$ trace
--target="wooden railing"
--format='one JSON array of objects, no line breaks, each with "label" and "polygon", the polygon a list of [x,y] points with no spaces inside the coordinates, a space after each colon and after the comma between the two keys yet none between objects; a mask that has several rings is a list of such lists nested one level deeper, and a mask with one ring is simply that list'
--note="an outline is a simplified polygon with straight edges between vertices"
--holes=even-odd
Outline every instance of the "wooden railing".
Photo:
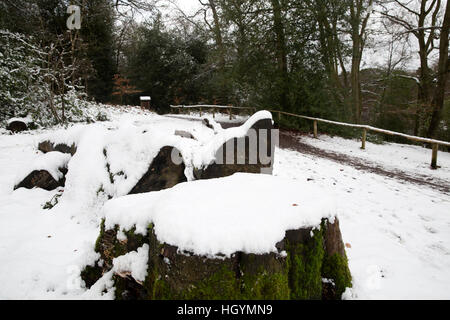
[{"label": "wooden railing", "polygon": [[173,109],[184,110],[194,109],[198,109],[200,113],[200,116],[202,116],[203,109],[212,109],[213,116],[215,119],[215,115],[218,110],[225,110],[227,111],[229,115],[229,119],[232,120],[233,114],[232,110],[250,110],[254,113],[256,112],[256,108],[244,107],[229,106],[211,105],[193,105],[187,106],[181,105],[175,106],[171,105],[170,107]]},{"label": "wooden railing", "polygon": [[432,139],[409,135],[393,131],[378,128],[367,125],[352,124],[328,120],[324,119],[305,116],[286,112],[277,110],[269,110],[270,112],[278,114],[278,120],[280,120],[282,114],[295,117],[313,121],[314,138],[317,138],[318,134],[318,122],[321,122],[330,124],[362,129],[362,139],[361,137],[362,144],[361,149],[366,149],[366,143],[367,133],[371,131],[384,134],[402,137],[410,140],[418,142],[427,143],[432,146],[432,152],[431,169],[437,169],[437,157],[438,153],[439,145],[446,146],[450,146],[450,142]]},{"label": "wooden railing", "polygon": [[[450,142],[409,135],[393,131],[378,128],[367,125],[345,123],[318,118],[300,115],[292,113],[276,110],[267,110],[278,115],[278,121],[281,121],[281,115],[285,115],[313,121],[313,128],[314,138],[318,138],[318,122],[326,123],[341,126],[356,128],[362,130],[362,135],[361,139],[362,143],[361,149],[366,149],[366,145],[367,133],[370,131],[390,135],[402,137],[414,141],[430,144],[432,147],[432,152],[431,169],[438,169],[437,160],[438,150],[440,145],[450,147]],[[256,108],[250,108],[227,106],[203,105],[199,105],[195,106],[170,106],[173,108],[182,108],[187,109],[196,108],[200,108],[200,117],[202,114],[202,109],[213,108],[213,115],[215,115],[215,110],[220,109],[227,109],[230,115],[230,120],[232,116],[231,109],[250,109],[256,112]]]}]

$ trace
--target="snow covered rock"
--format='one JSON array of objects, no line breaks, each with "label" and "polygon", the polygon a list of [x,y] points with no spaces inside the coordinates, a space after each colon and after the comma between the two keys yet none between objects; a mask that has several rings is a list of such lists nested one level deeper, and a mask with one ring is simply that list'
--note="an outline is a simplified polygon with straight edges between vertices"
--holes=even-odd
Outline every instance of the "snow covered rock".
[{"label": "snow covered rock", "polygon": [[27,124],[21,121],[11,121],[7,126],[7,130],[9,130],[13,132],[20,132],[28,130],[28,128]]},{"label": "snow covered rock", "polygon": [[260,117],[255,119],[250,119],[241,127],[246,129],[245,135],[241,136],[232,137],[224,143],[215,151],[214,160],[205,168],[201,168],[193,171],[197,179],[209,179],[229,176],[237,172],[258,173],[264,173],[271,174],[274,161],[275,142],[272,136],[273,123],[270,113],[266,114],[262,112]]},{"label": "snow covered rock", "polygon": [[[173,154],[180,154],[179,150],[173,147],[167,146],[161,149],[158,154],[153,160],[148,170],[131,191],[130,194],[135,194],[161,190],[173,187],[174,186],[179,183],[187,181],[185,174],[184,176],[185,166],[182,160],[180,164],[174,162],[172,158]],[[179,156],[179,157],[181,161],[181,156]]]},{"label": "snow covered rock", "polygon": [[[320,190],[307,189],[301,184],[268,175],[238,173],[225,178],[202,180],[178,184],[174,188],[144,194],[130,195],[108,201],[104,207],[104,220],[95,248],[101,257],[94,266],[86,267],[82,276],[87,286],[95,284],[98,277],[112,271],[115,259],[146,244],[149,245],[147,275],[144,282],[129,276],[114,275],[115,299],[339,299],[346,288],[351,286],[351,278],[337,218],[333,215],[334,207],[321,196]],[[227,197],[226,205],[222,200],[225,193]]]},{"label": "snow covered rock", "polygon": [[43,141],[38,144],[38,148],[41,152],[46,153],[56,151],[63,153],[70,154],[73,156],[76,152],[77,149],[75,143],[70,146],[66,144],[62,143],[54,143],[48,140],[44,140],[46,141]]},{"label": "snow covered rock", "polygon": [[58,152],[49,152],[49,153],[42,155],[36,160],[24,169],[25,174],[21,174],[17,176],[14,190],[22,187],[27,189],[40,188],[47,190],[53,190],[65,184],[65,177],[67,173],[67,167],[71,156],[69,155]]},{"label": "snow covered rock", "polygon": [[176,136],[178,136],[189,139],[194,139],[195,141],[195,137],[190,133],[186,131],[180,130],[176,130],[175,133]]},{"label": "snow covered rock", "polygon": [[[45,170],[35,170],[28,175],[24,180],[14,187],[14,190],[21,188],[33,189],[34,188],[41,188],[50,191],[56,189],[57,187],[64,186],[65,179],[55,180],[49,172]],[[61,172],[64,176],[67,172],[67,169],[61,169]]]},{"label": "snow covered rock", "polygon": [[26,131],[27,130],[35,127],[35,125],[32,120],[30,116],[25,118],[12,118],[8,120],[6,129],[11,131],[15,133],[18,132]]}]

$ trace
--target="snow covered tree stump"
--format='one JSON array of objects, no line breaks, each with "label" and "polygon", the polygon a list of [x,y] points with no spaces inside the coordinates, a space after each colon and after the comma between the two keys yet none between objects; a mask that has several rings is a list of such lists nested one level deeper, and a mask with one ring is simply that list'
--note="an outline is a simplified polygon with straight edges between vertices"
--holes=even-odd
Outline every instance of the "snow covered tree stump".
[{"label": "snow covered tree stump", "polygon": [[197,179],[209,179],[229,176],[237,172],[258,173],[272,174],[274,160],[275,142],[272,136],[273,123],[271,118],[263,118],[258,120],[249,127],[246,133],[243,137],[229,139],[216,150],[213,162],[203,169],[197,170],[194,172]]},{"label": "snow covered tree stump", "polygon": [[71,157],[70,155],[59,152],[49,152],[49,153],[42,155],[38,158],[26,168],[22,176],[18,176],[18,180],[15,184],[14,189],[23,188],[31,189],[36,188],[41,188],[49,191],[65,185],[65,177],[68,171],[67,169],[68,163]]},{"label": "snow covered tree stump", "polygon": [[[337,218],[330,214],[331,209],[326,205],[326,201],[316,201],[323,194],[310,187],[299,192],[300,184],[267,175],[236,174],[231,177],[180,184],[173,188],[154,193],[131,195],[110,201],[105,206],[105,217],[95,249],[101,258],[83,271],[82,277],[88,287],[102,288],[106,291],[113,289],[106,284],[113,284],[115,299],[340,299],[346,288],[351,286],[351,277]],[[226,190],[230,200],[224,207],[220,200]]]}]

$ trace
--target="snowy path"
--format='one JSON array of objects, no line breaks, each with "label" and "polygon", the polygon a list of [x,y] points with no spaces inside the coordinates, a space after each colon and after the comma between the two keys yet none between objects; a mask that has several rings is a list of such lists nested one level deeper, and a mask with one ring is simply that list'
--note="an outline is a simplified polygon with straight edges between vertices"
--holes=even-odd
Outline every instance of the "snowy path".
[{"label": "snowy path", "polygon": [[387,144],[379,145],[366,142],[366,150],[361,150],[359,141],[322,135],[317,139],[291,131],[280,131],[280,148],[295,150],[299,152],[334,161],[340,164],[347,165],[363,171],[370,172],[390,178],[396,179],[405,184],[413,183],[435,189],[450,195],[450,154],[446,152],[439,152],[439,170],[430,170],[431,150],[411,145],[395,144]]}]

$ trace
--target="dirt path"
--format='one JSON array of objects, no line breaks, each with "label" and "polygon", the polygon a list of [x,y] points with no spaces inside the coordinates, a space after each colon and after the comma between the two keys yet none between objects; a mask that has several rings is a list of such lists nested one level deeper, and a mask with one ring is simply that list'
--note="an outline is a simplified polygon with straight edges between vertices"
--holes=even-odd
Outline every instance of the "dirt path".
[{"label": "dirt path", "polygon": [[321,149],[302,142],[299,138],[304,134],[295,131],[281,130],[280,133],[280,148],[294,150],[304,154],[308,154],[322,158],[328,159],[345,165],[351,166],[358,170],[374,173],[383,176],[398,180],[402,183],[412,183],[429,187],[433,189],[438,190],[446,194],[450,194],[450,185],[447,181],[423,175],[417,174],[412,175],[403,171],[392,169],[388,170],[376,163],[361,159],[361,158],[349,156],[345,154]]}]

